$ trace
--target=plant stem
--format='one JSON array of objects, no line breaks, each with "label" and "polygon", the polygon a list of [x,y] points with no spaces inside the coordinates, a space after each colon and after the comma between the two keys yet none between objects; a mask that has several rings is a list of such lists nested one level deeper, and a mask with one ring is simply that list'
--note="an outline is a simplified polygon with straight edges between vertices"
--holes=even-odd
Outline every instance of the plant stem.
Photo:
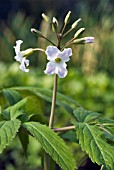
[{"label": "plant stem", "polygon": [[71,44],[72,42],[73,44],[73,41],[77,38],[74,37],[66,43],[61,49],[62,50],[67,46]]},{"label": "plant stem", "polygon": [[51,112],[50,116],[49,125],[50,128],[53,128],[54,114],[55,107],[56,101],[57,85],[58,75],[56,74],[55,73],[54,82],[53,94],[52,101]]},{"label": "plant stem", "polygon": [[44,151],[44,168],[43,166],[44,170],[49,170],[49,164],[48,160],[49,158],[48,154]]},{"label": "plant stem", "polygon": [[41,37],[43,38],[49,42],[53,45],[56,46],[54,43],[47,38],[43,36]]},{"label": "plant stem", "polygon": [[86,155],[81,159],[83,160],[79,161],[78,168],[79,169],[82,164],[86,161],[87,157],[87,155]]},{"label": "plant stem", "polygon": [[57,132],[65,131],[72,130],[76,128],[75,126],[66,126],[68,127],[57,128],[53,128],[54,131]]},{"label": "plant stem", "polygon": [[45,52],[45,50],[40,48],[34,48],[33,51],[40,51]]},{"label": "plant stem", "polygon": [[62,36],[66,27],[66,25],[65,23],[61,32],[61,34]]},{"label": "plant stem", "polygon": [[74,29],[72,28],[71,28],[62,36],[64,37],[70,32]]},{"label": "plant stem", "polygon": [[102,165],[100,170],[103,170],[104,166],[105,165]]}]

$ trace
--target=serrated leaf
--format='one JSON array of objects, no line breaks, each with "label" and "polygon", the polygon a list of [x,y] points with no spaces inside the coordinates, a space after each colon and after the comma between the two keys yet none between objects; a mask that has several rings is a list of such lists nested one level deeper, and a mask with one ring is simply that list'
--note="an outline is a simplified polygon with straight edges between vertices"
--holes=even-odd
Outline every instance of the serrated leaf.
[{"label": "serrated leaf", "polygon": [[112,119],[102,117],[102,118],[97,119],[97,123],[100,124],[104,125],[105,126],[114,127],[114,120]]},{"label": "serrated leaf", "polygon": [[97,118],[101,116],[101,114],[94,112],[83,109],[85,108],[80,107],[75,110],[74,111],[74,115],[76,118],[78,122],[90,122],[93,123],[91,122],[97,119]]},{"label": "serrated leaf", "polygon": [[[28,93],[33,94],[45,100],[46,101],[50,102],[51,104],[52,100],[52,92],[53,91],[42,88],[30,87],[29,87],[14,87],[10,89],[13,89],[24,93],[25,92],[27,91]],[[76,108],[81,106],[75,101],[67,96],[64,95],[58,92],[57,94],[57,98],[56,103],[57,105],[65,107],[66,109],[69,113],[73,113],[73,109],[77,109]]]},{"label": "serrated leaf", "polygon": [[64,170],[74,170],[76,167],[75,162],[73,158],[72,154],[71,154],[69,149],[62,139],[52,130],[48,127],[37,122],[27,122],[23,124],[24,128],[26,128],[40,143],[44,149],[60,166]]},{"label": "serrated leaf", "polygon": [[2,115],[7,119],[9,120],[10,119],[14,119],[18,117],[19,115],[23,114],[23,112],[25,107],[26,101],[27,103],[28,98],[25,98],[23,99],[14,105],[9,107],[6,109],[2,111]]},{"label": "serrated leaf", "polygon": [[14,119],[16,120],[5,121],[1,121],[0,124],[0,154],[6,146],[10,144],[12,140],[16,135],[16,133],[17,133],[21,123],[18,119]]},{"label": "serrated leaf", "polygon": [[109,144],[106,141],[101,130],[95,125],[90,125],[86,123],[81,123],[75,122],[72,124],[76,125],[76,132],[79,139],[79,142],[83,151],[87,151],[86,152],[89,156],[93,162],[95,162],[99,165],[104,165],[107,169],[108,170],[113,170],[114,168],[114,151],[113,153],[114,148]]},{"label": "serrated leaf", "polygon": [[100,130],[101,128],[104,133],[105,137],[110,143],[114,145],[114,120],[105,118],[100,118],[98,120],[97,118],[96,124],[99,126]]},{"label": "serrated leaf", "polygon": [[23,99],[22,98],[21,96],[17,91],[9,89],[3,89],[3,93],[7,100],[9,101],[10,105],[13,105],[19,101]]},{"label": "serrated leaf", "polygon": [[[38,99],[40,98],[36,96],[31,94],[31,96],[30,94],[26,104],[26,112],[30,114],[31,113],[41,113],[39,114],[43,113],[43,105],[41,99]],[[23,97],[24,98],[28,97],[29,96],[24,96],[19,93],[19,92],[13,89],[9,88],[10,89],[3,89],[3,91],[2,91],[7,100],[9,101],[10,105],[14,105],[15,104],[21,100],[22,100],[22,95]]]}]

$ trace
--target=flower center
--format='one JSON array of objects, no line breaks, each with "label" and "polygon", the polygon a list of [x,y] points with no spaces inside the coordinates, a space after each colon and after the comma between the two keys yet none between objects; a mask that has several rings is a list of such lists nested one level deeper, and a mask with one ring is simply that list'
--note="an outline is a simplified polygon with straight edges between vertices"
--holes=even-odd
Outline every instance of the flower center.
[{"label": "flower center", "polygon": [[57,63],[60,63],[61,61],[61,57],[60,59],[59,57],[55,59],[56,64]]}]

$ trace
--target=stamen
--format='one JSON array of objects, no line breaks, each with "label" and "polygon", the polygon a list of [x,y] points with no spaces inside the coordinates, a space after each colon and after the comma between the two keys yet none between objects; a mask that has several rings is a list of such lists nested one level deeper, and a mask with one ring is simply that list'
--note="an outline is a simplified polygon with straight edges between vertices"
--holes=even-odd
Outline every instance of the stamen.
[{"label": "stamen", "polygon": [[61,62],[61,58],[57,58],[56,57],[55,62],[60,63]]}]

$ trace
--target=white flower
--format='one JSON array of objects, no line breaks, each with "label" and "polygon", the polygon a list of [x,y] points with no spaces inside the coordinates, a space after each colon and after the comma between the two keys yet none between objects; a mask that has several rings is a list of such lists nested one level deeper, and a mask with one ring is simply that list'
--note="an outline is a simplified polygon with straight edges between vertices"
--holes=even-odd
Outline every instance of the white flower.
[{"label": "white flower", "polygon": [[17,59],[15,60],[21,62],[22,60],[23,55],[21,51],[20,50],[20,45],[24,42],[21,40],[17,40],[16,42],[16,46],[14,46],[15,51],[16,55],[14,58]]},{"label": "white flower", "polygon": [[67,62],[71,59],[69,58],[72,54],[72,49],[70,48],[65,49],[61,52],[56,46],[48,46],[45,53],[46,53],[47,57],[47,59],[50,61],[47,63],[46,70],[45,69],[44,73],[49,75],[52,74],[57,74],[60,78],[64,78],[67,74],[67,71],[66,66],[67,68],[66,62]]},{"label": "white flower", "polygon": [[29,60],[27,60],[24,56],[21,62],[20,69],[24,72],[29,72],[29,69],[26,69],[26,66],[29,66]]},{"label": "white flower", "polygon": [[[29,72],[29,69],[26,69],[26,66],[29,66],[29,60],[28,60],[23,56],[25,56],[25,52],[24,51],[20,51],[20,47],[23,42],[22,40],[17,40],[16,42],[16,46],[14,46],[15,51],[16,55],[14,58],[17,59],[15,60],[21,63],[20,68],[23,72]],[[27,51],[27,50],[26,49],[26,51]]]}]

